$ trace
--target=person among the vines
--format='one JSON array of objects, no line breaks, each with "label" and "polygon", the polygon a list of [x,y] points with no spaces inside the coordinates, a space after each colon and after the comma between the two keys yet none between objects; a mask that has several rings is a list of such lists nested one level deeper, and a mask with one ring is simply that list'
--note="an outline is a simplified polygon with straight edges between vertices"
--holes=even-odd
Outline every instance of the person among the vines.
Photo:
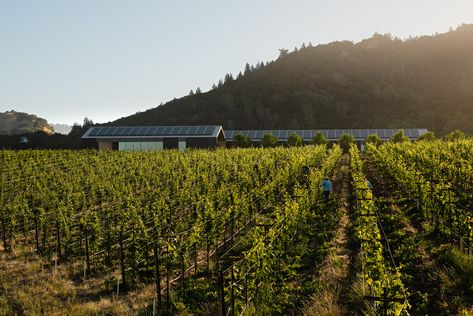
[{"label": "person among the vines", "polygon": [[325,197],[325,201],[329,201],[331,190],[332,192],[332,183],[327,176],[326,176],[320,185],[321,189],[322,188],[324,199]]}]

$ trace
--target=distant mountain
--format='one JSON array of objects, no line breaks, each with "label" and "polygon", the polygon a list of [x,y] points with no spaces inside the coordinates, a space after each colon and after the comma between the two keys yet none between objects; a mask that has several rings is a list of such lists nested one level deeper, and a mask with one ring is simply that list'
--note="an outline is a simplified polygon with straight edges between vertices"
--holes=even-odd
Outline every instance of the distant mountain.
[{"label": "distant mountain", "polygon": [[51,125],[56,133],[66,135],[70,133],[72,129],[72,126],[66,124],[62,124],[56,123],[58,124],[51,124]]},{"label": "distant mountain", "polygon": [[44,119],[40,118],[35,115],[21,112],[11,111],[0,113],[0,135],[13,135],[28,134],[38,132],[42,132],[48,134],[54,134],[54,130],[52,126]]},{"label": "distant mountain", "polygon": [[310,45],[290,52],[283,50],[276,61],[245,68],[244,74],[235,78],[227,74],[224,81],[207,93],[197,93],[174,100],[156,108],[120,119],[109,124],[134,125],[220,124],[229,129],[265,129],[366,128],[426,127],[439,133],[459,129],[473,134],[473,49],[473,25],[464,25],[447,33],[401,40],[388,35],[377,34],[356,44],[348,41],[335,42],[314,47]]}]

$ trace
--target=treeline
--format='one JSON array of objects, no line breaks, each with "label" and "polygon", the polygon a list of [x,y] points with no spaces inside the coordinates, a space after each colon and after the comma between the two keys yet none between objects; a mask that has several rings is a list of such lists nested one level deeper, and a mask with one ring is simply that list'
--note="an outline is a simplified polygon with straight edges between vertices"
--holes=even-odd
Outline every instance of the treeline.
[{"label": "treeline", "polygon": [[227,129],[287,129],[370,128],[427,128],[441,134],[460,128],[469,134],[473,132],[473,76],[473,25],[463,25],[447,33],[401,40],[388,34],[384,35],[377,34],[358,43],[344,41],[315,46],[305,45],[292,51],[281,49],[279,59],[268,63],[259,63],[255,66],[246,65],[243,71],[234,78],[232,74],[228,74],[204,94],[199,87],[189,95],[149,110],[112,122],[121,125],[173,125],[218,124]]}]

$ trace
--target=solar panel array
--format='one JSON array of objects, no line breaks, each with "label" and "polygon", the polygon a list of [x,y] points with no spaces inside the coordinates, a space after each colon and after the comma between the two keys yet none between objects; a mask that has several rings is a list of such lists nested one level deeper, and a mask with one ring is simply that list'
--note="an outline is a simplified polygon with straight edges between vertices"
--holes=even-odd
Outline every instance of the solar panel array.
[{"label": "solar panel array", "polygon": [[[271,134],[280,140],[287,140],[292,133],[295,133],[300,136],[306,141],[310,141],[318,132],[322,132],[327,139],[332,140],[338,139],[344,134],[352,134],[356,140],[364,140],[369,134],[376,134],[383,139],[387,139],[399,131],[401,129],[335,129],[333,130],[229,130],[225,131],[226,139],[230,141],[234,140],[236,135],[241,134],[250,137],[252,141],[261,141],[265,133],[266,134]],[[404,129],[405,135],[410,138],[416,139],[427,131],[426,129]]]},{"label": "solar panel array", "polygon": [[175,137],[198,136],[208,136],[213,135],[218,126],[145,126],[141,127],[93,127],[86,137],[100,138],[98,137]]}]

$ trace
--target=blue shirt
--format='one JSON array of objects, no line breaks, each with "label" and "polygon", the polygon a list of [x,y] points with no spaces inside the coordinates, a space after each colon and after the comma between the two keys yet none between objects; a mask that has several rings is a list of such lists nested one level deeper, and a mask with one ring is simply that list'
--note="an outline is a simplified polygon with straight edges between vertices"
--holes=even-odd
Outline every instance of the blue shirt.
[{"label": "blue shirt", "polygon": [[323,191],[326,192],[328,191],[329,193],[332,189],[332,184],[330,180],[324,179],[320,186],[321,188],[322,186]]}]

